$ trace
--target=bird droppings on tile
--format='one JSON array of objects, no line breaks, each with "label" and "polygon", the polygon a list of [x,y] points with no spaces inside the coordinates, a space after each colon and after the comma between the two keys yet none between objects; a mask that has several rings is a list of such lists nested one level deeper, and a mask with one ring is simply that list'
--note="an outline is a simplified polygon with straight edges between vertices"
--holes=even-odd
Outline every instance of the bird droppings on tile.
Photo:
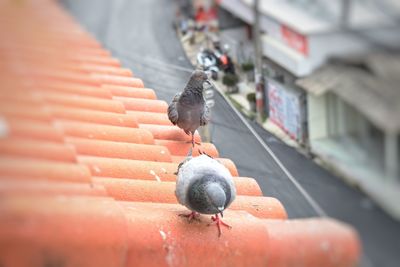
[{"label": "bird droppings on tile", "polygon": [[322,250],[326,252],[328,252],[330,247],[330,245],[329,241],[325,240],[320,244]]},{"label": "bird droppings on tile", "polygon": [[159,231],[161,236],[163,240],[166,240],[167,236],[165,232],[161,230]]},{"label": "bird droppings on tile", "polygon": [[4,118],[0,117],[0,138],[6,138],[9,134],[9,127],[6,120]]},{"label": "bird droppings on tile", "polygon": [[[0,229],[0,262],[10,266],[40,266],[57,264],[68,266],[273,266],[345,267],[357,266],[362,251],[357,233],[352,227],[335,220],[322,218],[289,220],[284,207],[278,199],[264,196],[254,178],[240,177],[235,165],[230,159],[220,159],[217,147],[209,143],[204,143],[195,128],[183,125],[193,138],[196,147],[218,161],[225,174],[232,177],[237,196],[228,208],[220,206],[226,220],[234,227],[219,236],[213,227],[206,227],[210,219],[201,214],[200,220],[190,224],[178,215],[186,210],[175,197],[176,171],[178,166],[187,156],[191,138],[168,120],[166,102],[158,100],[154,90],[146,87],[140,77],[133,77],[132,71],[121,67],[121,63],[68,15],[55,0],[27,0],[15,5],[13,1],[1,0],[0,14],[3,22],[0,26],[0,35],[4,41],[0,45],[0,80],[4,86],[0,90]],[[193,149],[193,158],[208,157]],[[209,192],[220,192],[213,184]],[[52,255],[44,255],[43,251],[52,251]]]},{"label": "bird droppings on tile", "polygon": [[93,167],[92,165],[93,170],[98,174],[102,173],[101,172],[101,170],[98,166],[94,165]]}]

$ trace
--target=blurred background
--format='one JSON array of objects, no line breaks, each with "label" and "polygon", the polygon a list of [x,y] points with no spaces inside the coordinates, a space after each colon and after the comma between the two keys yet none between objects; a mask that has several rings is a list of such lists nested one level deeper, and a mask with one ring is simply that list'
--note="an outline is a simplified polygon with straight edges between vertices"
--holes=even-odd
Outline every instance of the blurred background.
[{"label": "blurred background", "polygon": [[[379,200],[393,216],[400,219],[399,200],[399,168],[400,90],[397,82],[400,72],[399,56],[400,40],[400,1],[314,1],[310,0],[264,1],[238,0],[200,1],[179,1],[179,6],[177,26],[184,35],[196,40],[196,31],[203,31],[205,35],[201,49],[224,61],[220,54],[226,53],[236,67],[239,78],[238,83],[243,82],[249,87],[247,93],[249,101],[262,100],[253,109],[280,129],[292,140],[312,154],[317,156]],[[248,93],[259,91],[257,99]],[[234,93],[246,86],[235,86]],[[225,69],[221,62],[225,74],[236,73]],[[259,8],[254,9],[256,1]],[[257,88],[259,82],[263,88]]]}]

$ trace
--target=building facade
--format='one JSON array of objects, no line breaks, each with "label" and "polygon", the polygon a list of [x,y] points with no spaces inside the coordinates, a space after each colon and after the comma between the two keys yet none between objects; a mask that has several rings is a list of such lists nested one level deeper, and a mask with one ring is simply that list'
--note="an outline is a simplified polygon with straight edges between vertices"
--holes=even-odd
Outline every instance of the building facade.
[{"label": "building facade", "polygon": [[[400,203],[399,143],[400,121],[400,95],[396,81],[400,75],[400,60],[395,51],[400,51],[400,28],[397,18],[400,13],[400,4],[393,0],[383,1],[340,1],[262,0],[260,4],[260,27],[262,31],[262,47],[267,80],[266,95],[268,96],[270,120],[281,128],[296,141],[304,144],[315,154],[346,177],[352,183],[356,183],[396,218],[400,218],[400,207],[395,203]],[[249,25],[253,24],[252,0],[220,0],[219,5]]]}]

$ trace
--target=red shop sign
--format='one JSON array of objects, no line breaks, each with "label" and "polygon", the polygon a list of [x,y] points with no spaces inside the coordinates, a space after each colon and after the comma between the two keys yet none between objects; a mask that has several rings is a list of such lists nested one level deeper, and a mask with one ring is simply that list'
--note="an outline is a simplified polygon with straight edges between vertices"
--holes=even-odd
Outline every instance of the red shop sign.
[{"label": "red shop sign", "polygon": [[288,27],[284,25],[281,25],[281,32],[283,40],[288,46],[303,54],[304,55],[308,55],[308,42],[306,37],[305,36],[294,31]]}]

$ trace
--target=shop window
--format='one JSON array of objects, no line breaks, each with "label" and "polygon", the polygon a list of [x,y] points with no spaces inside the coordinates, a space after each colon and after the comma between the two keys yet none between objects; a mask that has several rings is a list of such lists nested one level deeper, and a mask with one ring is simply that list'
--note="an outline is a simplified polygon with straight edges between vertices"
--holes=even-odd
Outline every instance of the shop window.
[{"label": "shop window", "polygon": [[335,140],[346,148],[349,153],[354,153],[354,155],[360,159],[364,159],[369,162],[374,162],[375,167],[382,168],[384,163],[383,161],[384,137],[383,131],[371,123],[366,117],[353,107],[348,104],[336,95],[332,93],[328,93],[326,96],[326,106],[327,132],[329,137]]},{"label": "shop window", "polygon": [[231,13],[227,11],[219,6],[218,7],[217,11],[218,17],[219,27],[221,30],[240,27],[247,25],[243,21],[238,18]]}]

